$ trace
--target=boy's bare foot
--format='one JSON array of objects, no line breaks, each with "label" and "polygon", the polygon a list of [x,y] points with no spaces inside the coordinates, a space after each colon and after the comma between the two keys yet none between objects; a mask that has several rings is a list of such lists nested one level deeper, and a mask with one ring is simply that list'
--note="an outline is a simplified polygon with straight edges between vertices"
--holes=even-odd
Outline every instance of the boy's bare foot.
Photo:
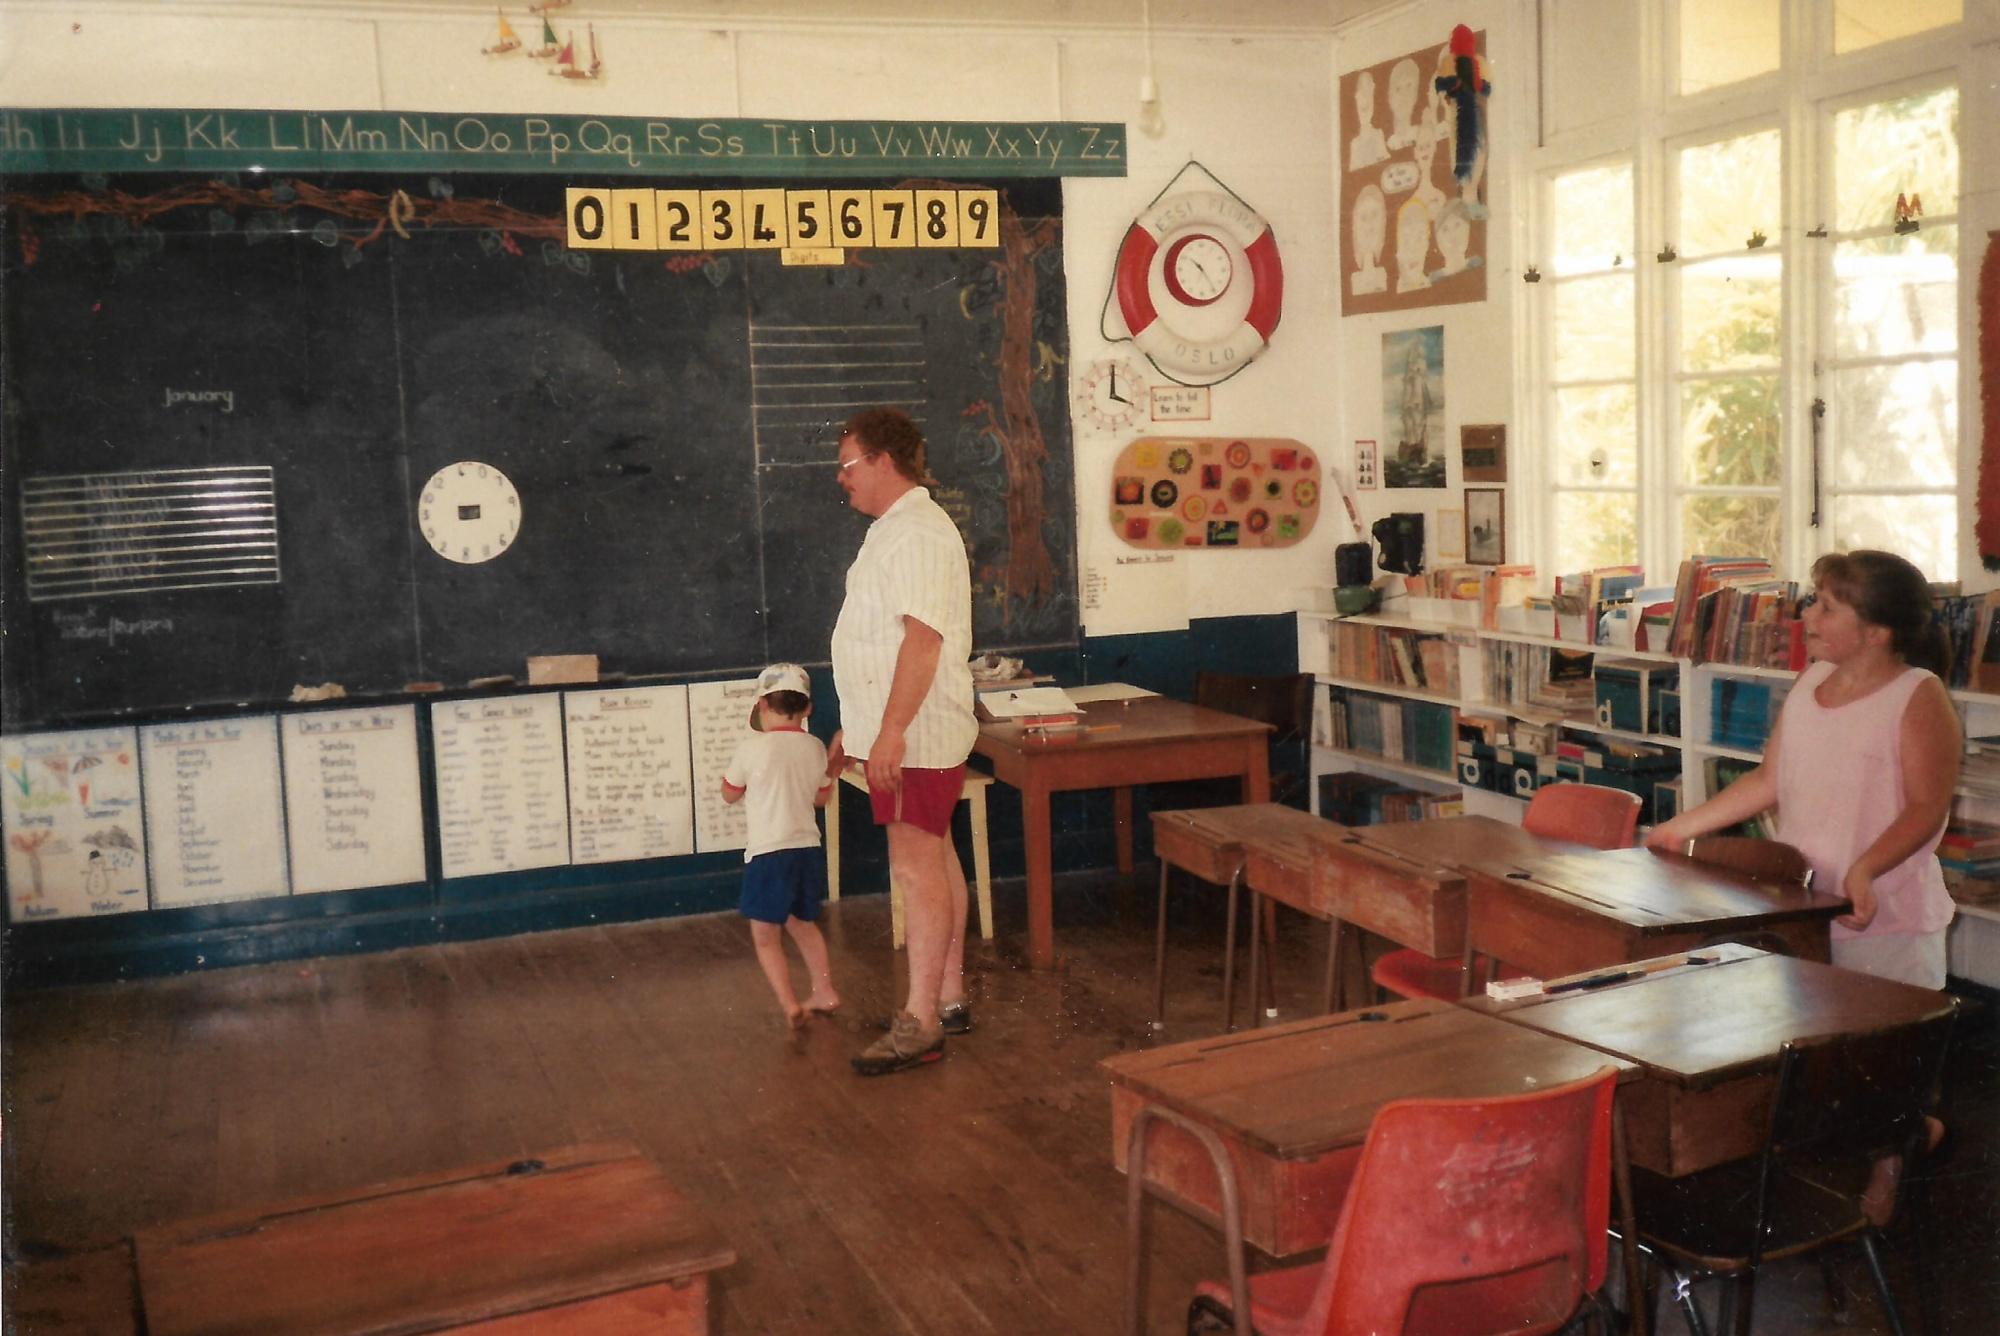
[{"label": "boy's bare foot", "polygon": [[802,1030],[807,1023],[808,1019],[807,1009],[803,1007],[796,1007],[786,1012],[786,1018],[789,1030],[795,1032]]},{"label": "boy's bare foot", "polygon": [[831,1015],[840,1009],[842,999],[836,994],[830,993],[823,995],[817,993],[807,998],[803,1005],[805,1011],[820,1015]]}]

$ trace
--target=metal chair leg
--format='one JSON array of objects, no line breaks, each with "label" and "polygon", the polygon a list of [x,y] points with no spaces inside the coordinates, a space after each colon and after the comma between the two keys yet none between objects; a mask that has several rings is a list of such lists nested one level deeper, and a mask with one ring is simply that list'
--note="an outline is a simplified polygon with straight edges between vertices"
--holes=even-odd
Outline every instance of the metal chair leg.
[{"label": "metal chair leg", "polygon": [[1226,1033],[1234,1030],[1234,976],[1238,901],[1242,875],[1240,866],[1232,875],[1228,887],[1226,901],[1225,954],[1223,980],[1224,1029]]},{"label": "metal chair leg", "polygon": [[1871,1228],[1861,1234],[1860,1239],[1877,1292],[1890,1326],[1893,1336],[1905,1336],[1905,1330],[1891,1290],[1880,1252],[1878,1231]]},{"label": "metal chair leg", "polygon": [[1263,949],[1263,898],[1252,888],[1249,894],[1250,934],[1249,990],[1252,998],[1251,1011],[1251,1029],[1260,1028],[1265,1014],[1265,990]]},{"label": "metal chair leg", "polygon": [[1164,968],[1166,949],[1167,905],[1171,865],[1164,860],[1160,861],[1156,935],[1155,976],[1153,1029],[1164,1029]]},{"label": "metal chair leg", "polygon": [[1212,1130],[1160,1106],[1147,1104],[1134,1117],[1128,1137],[1127,1163],[1127,1243],[1128,1255],[1125,1332],[1130,1336],[1145,1336],[1146,1249],[1145,1238],[1146,1163],[1149,1125],[1155,1119],[1171,1124],[1196,1139],[1206,1149],[1217,1175],[1229,1273],[1235,1336],[1253,1336],[1242,1235],[1239,1191],[1234,1165],[1219,1137]]}]

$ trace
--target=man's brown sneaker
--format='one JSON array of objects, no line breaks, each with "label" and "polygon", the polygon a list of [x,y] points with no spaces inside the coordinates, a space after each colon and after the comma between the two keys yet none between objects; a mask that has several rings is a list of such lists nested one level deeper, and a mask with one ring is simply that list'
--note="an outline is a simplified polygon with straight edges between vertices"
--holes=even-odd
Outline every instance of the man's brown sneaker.
[{"label": "man's brown sneaker", "polygon": [[879,1076],[939,1061],[945,1053],[944,1030],[940,1027],[927,1035],[909,1012],[898,1012],[888,1032],[851,1060],[854,1070],[862,1076]]}]

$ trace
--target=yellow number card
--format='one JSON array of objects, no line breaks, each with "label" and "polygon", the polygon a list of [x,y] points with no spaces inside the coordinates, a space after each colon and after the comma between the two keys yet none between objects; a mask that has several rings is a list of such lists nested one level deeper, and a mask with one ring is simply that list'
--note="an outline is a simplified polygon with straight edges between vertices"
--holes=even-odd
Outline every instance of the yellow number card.
[{"label": "yellow number card", "polygon": [[744,248],[742,220],[743,191],[737,190],[705,190],[700,192],[702,249],[708,251]]},{"label": "yellow number card", "polygon": [[874,218],[870,190],[832,190],[828,195],[834,238],[831,244],[846,247],[870,247],[874,245]]},{"label": "yellow number card", "polygon": [[611,225],[611,190],[571,187],[566,190],[567,245],[573,249],[610,249],[614,247]]},{"label": "yellow number card", "polygon": [[920,190],[915,193],[917,224],[917,244],[921,247],[956,247],[958,243],[958,205],[955,190]]},{"label": "yellow number card", "polygon": [[874,234],[874,246],[881,248],[910,248],[916,245],[914,217],[915,203],[913,193],[909,191],[878,190],[873,192]]},{"label": "yellow number card", "polygon": [[957,192],[959,212],[959,231],[958,244],[965,247],[992,247],[1000,245],[998,199],[998,190],[966,190]]},{"label": "yellow number card", "polygon": [[698,251],[703,249],[701,192],[694,190],[661,190],[655,192],[656,237],[659,250]]}]

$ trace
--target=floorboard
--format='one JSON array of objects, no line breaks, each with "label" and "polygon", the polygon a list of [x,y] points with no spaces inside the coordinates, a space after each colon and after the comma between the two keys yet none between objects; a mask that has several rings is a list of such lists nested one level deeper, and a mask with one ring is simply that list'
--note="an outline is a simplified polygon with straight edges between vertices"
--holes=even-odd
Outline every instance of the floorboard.
[{"label": "floorboard", "polygon": [[[978,1027],[933,1068],[868,1082],[847,1069],[902,991],[884,898],[854,895],[827,909],[826,932],[844,1008],[792,1036],[771,1000],[738,917],[719,914],[213,972],[155,981],[27,993],[8,999],[5,1148],[9,1261],[79,1249],[177,1218],[606,1138],[634,1140],[709,1214],[741,1259],[716,1278],[716,1328],[733,1336],[962,1336],[963,1332],[1117,1332],[1124,1302],[1124,1180],[1110,1166],[1108,1089],[1095,1064],[1114,1052],[1151,1045],[1153,880],[1144,876],[1065,884],[1058,897],[1059,969],[1035,973],[1022,960],[1025,911],[1020,883],[996,886],[999,938],[968,949],[968,990]],[[1946,1114],[1961,1135],[1934,1211],[1945,1331],[2000,1330],[1999,1063],[1992,1008],[1976,997],[1960,1032]],[[1192,886],[1176,890],[1170,930],[1168,1041],[1220,1028],[1220,897]],[[1194,1281],[1224,1271],[1218,1235],[1165,1206],[1151,1211],[1149,1332],[1175,1332]],[[1776,1268],[1758,1296],[1759,1332],[1820,1333],[1833,1323],[1817,1266]],[[1284,1016],[1306,1014],[1318,992],[1323,932],[1284,916],[1275,972]],[[1835,1272],[1858,1289],[1845,1331],[1887,1331],[1856,1265]],[[1914,1317],[1914,1274],[1899,1258],[1895,1275]]]}]

